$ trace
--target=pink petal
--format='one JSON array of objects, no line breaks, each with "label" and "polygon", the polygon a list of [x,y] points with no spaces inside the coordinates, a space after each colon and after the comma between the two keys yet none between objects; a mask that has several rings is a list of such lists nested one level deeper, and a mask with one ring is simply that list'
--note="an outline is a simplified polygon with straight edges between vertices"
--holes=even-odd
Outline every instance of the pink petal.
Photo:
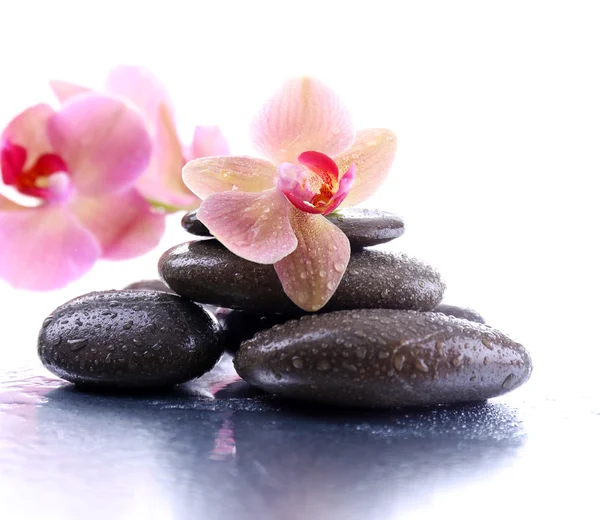
[{"label": "pink petal", "polygon": [[323,213],[324,215],[328,215],[337,209],[345,199],[350,191],[355,181],[356,175],[356,169],[354,164],[351,164],[349,168],[345,173],[340,181],[338,190],[329,203],[326,209]]},{"label": "pink petal", "polygon": [[223,134],[218,126],[197,126],[195,129],[193,142],[189,154],[188,160],[192,160],[196,158],[215,156],[226,156],[230,154],[229,146]]},{"label": "pink petal", "polygon": [[0,147],[0,169],[2,176],[2,181],[7,185],[15,184],[20,174],[24,169],[27,158],[27,152],[25,148],[19,145],[16,145],[8,141],[4,141]]},{"label": "pink petal", "polygon": [[346,171],[353,162],[356,167],[356,178],[348,195],[341,205],[341,207],[356,205],[362,202],[374,194],[387,176],[392,165],[397,147],[397,141],[393,131],[386,129],[368,129],[357,132],[356,139],[352,147],[345,152],[335,157],[335,161],[338,165],[341,171]]},{"label": "pink petal", "polygon": [[148,69],[144,67],[126,66],[118,66],[111,71],[106,81],[106,88],[112,94],[128,100],[139,109],[148,122],[153,124],[160,119],[161,107],[166,106],[168,111],[172,114],[173,110],[166,88],[160,80]]},{"label": "pink petal", "polygon": [[[29,209],[20,205],[8,198],[0,194],[0,212],[20,210],[25,209]],[[0,254],[1,256],[1,251]]]},{"label": "pink petal", "polygon": [[48,124],[55,112],[51,107],[45,104],[38,104],[27,109],[13,119],[4,130],[0,138],[0,146],[5,142],[22,147],[26,150],[27,158],[24,168],[27,169],[31,167],[41,155],[53,152],[53,147],[48,136]]},{"label": "pink petal", "polygon": [[171,113],[166,105],[162,105],[159,111],[159,118],[156,124],[153,153],[150,164],[135,185],[148,200],[158,203],[182,208],[197,207],[199,202],[196,196],[191,193],[182,180],[183,159],[181,146]]},{"label": "pink petal", "polygon": [[337,155],[351,145],[354,139],[354,130],[349,112],[333,91],[319,80],[305,77],[287,81],[267,103],[253,120],[251,130],[252,140],[259,151],[276,164],[283,162],[294,162],[303,151],[313,150],[332,156]]},{"label": "pink petal", "polygon": [[58,100],[62,103],[75,96],[81,94],[86,93],[91,91],[91,89],[79,85],[64,81],[58,80],[50,80],[50,86]]},{"label": "pink petal", "polygon": [[100,248],[94,236],[77,222],[66,206],[58,205],[47,205],[36,208],[29,208],[16,211],[0,212],[0,278],[5,279],[12,287],[40,291],[58,289],[79,278],[90,270],[100,255]]},{"label": "pink petal", "polygon": [[49,135],[53,146],[66,162],[72,175],[72,181],[80,193],[93,195],[108,193],[124,189],[132,185],[147,166],[150,158],[152,147],[143,119],[123,102],[105,96],[94,94],[84,94],[67,101],[59,111],[49,120]]},{"label": "pink petal", "polygon": [[274,266],[284,290],[293,302],[305,311],[312,312],[319,310],[325,305],[336,291],[346,269],[350,258],[350,245],[347,237],[342,231],[322,216],[310,215],[293,208],[290,212],[290,220],[298,240],[298,246],[295,251],[278,262]]},{"label": "pink petal", "polygon": [[297,159],[298,162],[319,176],[322,181],[332,187],[334,181],[337,181],[339,177],[339,169],[336,163],[329,156],[319,152],[311,151],[307,151],[300,154]]},{"label": "pink petal", "polygon": [[273,164],[265,160],[242,156],[229,156],[225,157],[212,157],[196,159],[186,164],[183,170],[183,180],[190,190],[203,200],[213,194],[226,191],[235,190],[246,192],[258,192],[272,189],[276,182],[277,170]]},{"label": "pink petal", "polygon": [[94,235],[100,244],[102,258],[113,260],[120,260],[139,256],[155,248],[158,244],[165,230],[165,215],[154,211],[149,204],[136,189],[131,189],[126,192],[95,197],[77,197],[71,204],[71,208],[78,218],[80,223]]},{"label": "pink petal", "polygon": [[250,261],[263,264],[275,263],[291,253],[297,247],[297,241],[288,216],[290,205],[285,197],[276,188],[260,193],[251,193],[239,191],[232,191],[214,194],[203,201],[198,211],[198,218],[222,244],[235,254]]}]

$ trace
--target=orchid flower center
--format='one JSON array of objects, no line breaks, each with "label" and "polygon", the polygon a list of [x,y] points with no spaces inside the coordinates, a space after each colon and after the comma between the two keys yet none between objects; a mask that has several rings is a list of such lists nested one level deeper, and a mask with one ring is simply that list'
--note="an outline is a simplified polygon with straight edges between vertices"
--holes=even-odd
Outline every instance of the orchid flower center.
[{"label": "orchid flower center", "polygon": [[64,201],[71,192],[71,183],[67,166],[63,159],[58,155],[49,153],[41,155],[31,167],[25,170],[27,152],[25,148],[9,142],[4,142],[0,151],[0,167],[2,174],[2,179],[5,184],[13,187],[22,194],[42,199],[46,201]]},{"label": "orchid flower center", "polygon": [[307,151],[298,156],[298,164],[292,163],[282,163],[278,168],[278,188],[296,208],[308,213],[326,215],[332,212],[341,204],[348,194],[355,178],[355,167],[353,163],[344,174],[340,176],[339,168],[332,158],[322,153],[314,151]]}]

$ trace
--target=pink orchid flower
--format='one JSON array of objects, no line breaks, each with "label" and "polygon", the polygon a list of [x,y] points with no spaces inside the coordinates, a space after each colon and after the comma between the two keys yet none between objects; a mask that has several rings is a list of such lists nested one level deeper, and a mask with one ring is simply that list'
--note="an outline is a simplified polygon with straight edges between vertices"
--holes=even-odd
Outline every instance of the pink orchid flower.
[{"label": "pink orchid flower", "polygon": [[[147,200],[155,206],[167,211],[175,211],[179,209],[190,209],[198,206],[199,201],[185,186],[181,177],[181,169],[185,162],[195,158],[216,155],[229,155],[229,147],[219,127],[215,126],[196,126],[191,146],[183,146],[177,134],[173,105],[163,84],[146,67],[120,66],[110,72],[105,85],[107,94],[123,99],[132,105],[141,113],[145,120],[152,138],[153,146],[153,153],[148,167],[138,180],[137,187]],[[89,88],[62,81],[51,81],[51,88],[62,103],[75,95],[90,91]]]},{"label": "pink orchid flower", "polygon": [[37,205],[26,207],[0,194],[0,277],[15,287],[33,290],[50,290],[62,287],[86,273],[99,258],[125,259],[147,252],[156,246],[165,229],[164,215],[155,212],[134,185],[140,175],[147,166],[151,153],[151,142],[143,118],[120,100],[90,93],[76,96],[56,111],[44,103],[30,107],[12,120],[0,136],[0,166],[3,183],[17,195],[29,196]]},{"label": "pink orchid flower", "polygon": [[341,207],[360,203],[374,193],[385,178],[391,166],[396,148],[396,138],[389,129],[368,129],[355,133],[349,113],[334,93],[317,79],[303,78],[288,81],[263,108],[253,121],[252,138],[255,145],[270,161],[251,157],[222,157],[202,158],[190,162],[183,168],[183,179],[187,186],[203,200],[197,216],[218,240],[236,255],[256,263],[273,264],[285,292],[296,305],[307,311],[316,311],[325,305],[337,289],[349,262],[350,248],[347,236],[323,216]]}]

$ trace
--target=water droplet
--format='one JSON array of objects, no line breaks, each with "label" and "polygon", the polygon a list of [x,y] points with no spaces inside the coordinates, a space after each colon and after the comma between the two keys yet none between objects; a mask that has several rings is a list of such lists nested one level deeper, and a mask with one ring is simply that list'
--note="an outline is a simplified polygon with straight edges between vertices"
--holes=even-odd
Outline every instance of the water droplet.
[{"label": "water droplet", "polygon": [[405,363],[406,359],[406,357],[399,353],[394,356],[393,363],[395,369],[399,372],[401,372]]},{"label": "water droplet", "polygon": [[304,280],[307,279],[307,273],[303,271],[303,272],[300,273],[300,278]]},{"label": "water droplet", "polygon": [[319,272],[319,276],[322,278],[325,278],[327,274],[328,273],[324,270],[322,268]]},{"label": "water droplet", "polygon": [[43,328],[45,328],[51,324],[53,320],[53,318],[52,317],[48,317],[44,320],[43,324]]},{"label": "water droplet", "polygon": [[123,325],[123,329],[125,330],[129,330],[131,329],[133,325],[133,321],[128,321]]},{"label": "water droplet", "polygon": [[331,281],[327,282],[326,286],[328,290],[334,290],[335,288],[335,283]]},{"label": "water droplet", "polygon": [[88,339],[84,338],[76,338],[74,339],[68,339],[67,342],[70,346],[71,347],[71,351],[78,351],[86,347],[88,343]]},{"label": "water droplet", "polygon": [[326,371],[330,370],[331,366],[331,364],[327,359],[323,359],[318,361],[316,366],[317,370],[322,371]]},{"label": "water droplet", "polygon": [[305,366],[304,365],[303,359],[297,356],[292,358],[292,364],[295,368],[299,369],[301,369]]},{"label": "water droplet", "polygon": [[366,350],[364,347],[358,347],[356,350],[356,357],[360,360],[364,360],[366,356],[367,351]]},{"label": "water droplet", "polygon": [[486,357],[484,357],[483,363],[484,365],[488,365],[489,361],[490,360]]},{"label": "water droplet", "polygon": [[429,371],[429,368],[427,364],[421,359],[417,359],[414,364],[416,369],[420,371],[425,373]]},{"label": "water droplet", "polygon": [[515,378],[514,374],[510,373],[504,381],[502,385],[503,388],[507,389],[511,387],[512,386],[515,379]]},{"label": "water droplet", "polygon": [[340,273],[344,271],[344,264],[338,262],[334,264],[334,268],[337,272],[341,272]]},{"label": "water droplet", "polygon": [[489,340],[488,340],[484,338],[484,339],[481,340],[482,344],[487,348],[491,350],[493,350],[493,347]]},{"label": "water droplet", "polygon": [[275,373],[275,376],[274,376],[277,381],[278,379],[278,381],[282,379],[282,375],[278,373]]},{"label": "water droplet", "polygon": [[457,368],[459,368],[461,365],[461,360],[460,356],[457,356],[452,359],[452,365]]},{"label": "water droplet", "polygon": [[378,354],[378,358],[384,360],[382,359],[386,359],[390,357],[390,353],[387,351],[379,351]]}]

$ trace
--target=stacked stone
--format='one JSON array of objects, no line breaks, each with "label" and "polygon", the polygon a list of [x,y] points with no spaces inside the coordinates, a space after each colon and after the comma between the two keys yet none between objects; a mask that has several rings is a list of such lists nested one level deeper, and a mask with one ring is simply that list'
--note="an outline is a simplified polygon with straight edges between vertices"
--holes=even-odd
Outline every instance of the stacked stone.
[{"label": "stacked stone", "polygon": [[319,313],[306,315],[284,293],[273,266],[253,263],[236,256],[220,244],[191,212],[181,220],[184,228],[199,239],[168,249],[159,260],[159,272],[167,287],[156,281],[134,284],[126,290],[95,293],[74,300],[58,308],[46,321],[40,334],[39,353],[45,365],[61,377],[87,387],[137,388],[173,385],[198,376],[212,368],[224,350],[232,354],[237,373],[251,385],[290,398],[361,407],[389,407],[449,404],[483,400],[506,393],[526,382],[531,372],[531,358],[525,349],[500,332],[488,327],[475,311],[440,303],[446,288],[435,268],[402,254],[369,249],[400,237],[405,232],[402,219],[390,213],[354,208],[326,217],[348,236],[352,250],[349,266],[335,294]]}]

